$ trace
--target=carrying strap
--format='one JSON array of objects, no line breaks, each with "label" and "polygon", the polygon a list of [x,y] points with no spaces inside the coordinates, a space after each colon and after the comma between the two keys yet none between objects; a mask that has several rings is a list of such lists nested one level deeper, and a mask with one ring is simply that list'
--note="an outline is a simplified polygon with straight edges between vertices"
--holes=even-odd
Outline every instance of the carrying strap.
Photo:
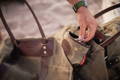
[{"label": "carrying strap", "polygon": [[106,47],[109,45],[120,36],[120,31],[113,36],[107,39],[99,45],[101,45],[101,46],[105,48]]},{"label": "carrying strap", "polygon": [[[1,4],[0,7],[0,13],[1,19],[5,27],[5,28],[7,31],[11,39],[13,44],[17,46],[18,45],[14,36],[11,30],[8,25],[6,20],[3,14],[1,7]],[[36,22],[39,29],[41,35],[43,39],[46,39],[46,37],[42,28],[41,24],[40,24],[38,19],[34,12],[29,4],[26,0],[24,0],[24,2],[27,6],[31,12]]]},{"label": "carrying strap", "polygon": [[[113,36],[105,40],[104,39],[104,35],[100,33],[99,33],[95,36],[102,38],[103,38],[104,41],[100,44],[102,47],[107,47],[109,45],[116,39],[120,36],[120,31]],[[94,16],[96,18],[97,18],[110,11],[120,7],[120,3],[119,3],[117,4],[116,4],[101,11]]]},{"label": "carrying strap", "polygon": [[[103,43],[99,44],[103,47],[105,47],[112,43],[119,35],[120,37],[120,32],[119,32],[112,37],[108,38],[110,39],[105,40],[105,35],[98,31],[96,33],[97,35],[95,36],[99,37],[99,38],[104,40]],[[62,41],[62,46],[65,53],[65,55],[71,65],[71,67],[72,65],[73,67],[72,62],[67,54],[69,54],[71,49],[70,48],[69,42],[68,42],[65,40]],[[119,4],[113,5],[113,6],[108,8],[104,10],[103,10],[97,14],[96,13],[95,18],[97,18],[104,14],[105,13],[106,13],[116,8],[120,7],[120,2]],[[92,46],[91,46],[88,51],[88,54],[92,52],[90,52],[92,47]],[[76,35],[75,35],[75,36],[79,37]],[[78,42],[79,42],[79,41],[78,40]],[[85,62],[85,61],[84,60],[84,62]]]},{"label": "carrying strap", "polygon": [[15,37],[14,38],[13,34],[8,26],[8,25],[5,19],[1,10],[1,7],[0,9],[0,13],[1,19],[9,35],[13,44],[16,45],[17,45],[17,43]]},{"label": "carrying strap", "polygon": [[116,4],[103,10],[94,15],[95,18],[98,18],[104,14],[110,11],[120,7],[120,3]]},{"label": "carrying strap", "polygon": [[[14,36],[7,23],[4,16],[3,15],[1,8],[0,9],[0,15],[4,25],[5,25],[5,27],[13,43],[13,44],[17,45],[16,40]],[[31,12],[38,26],[43,39],[46,39],[46,37],[42,28],[34,12],[27,1],[26,0],[24,1],[26,5],[27,5]],[[96,18],[97,18],[110,11],[120,7],[120,3],[116,4],[112,6],[101,11],[94,16]],[[100,45],[104,47],[105,47],[112,43],[116,38],[120,36],[120,32],[117,33],[113,36],[106,40],[102,43]],[[97,36],[101,38],[101,36],[104,36],[103,34],[98,34]],[[104,38],[105,37],[103,37],[103,38]]]}]

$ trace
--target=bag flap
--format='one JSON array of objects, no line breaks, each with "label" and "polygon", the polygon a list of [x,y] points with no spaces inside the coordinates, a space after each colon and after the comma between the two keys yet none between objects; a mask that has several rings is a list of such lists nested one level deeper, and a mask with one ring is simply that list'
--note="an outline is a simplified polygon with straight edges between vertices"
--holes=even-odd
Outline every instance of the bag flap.
[{"label": "bag flap", "polygon": [[42,43],[46,40],[42,39],[29,39],[19,40],[20,43],[19,43],[18,47],[22,50],[23,54],[23,55],[27,56],[31,56],[40,57],[38,56],[44,57],[48,57],[53,55],[54,43],[54,38],[48,38],[46,43],[44,44]]},{"label": "bag flap", "polygon": [[77,38],[76,36],[73,37],[70,33],[70,31],[76,33],[78,33],[78,28],[73,28],[75,27],[71,28],[67,31],[65,32],[63,41],[62,42],[62,46],[66,56],[71,63],[72,64],[80,64],[83,60],[87,54],[90,48],[90,44],[89,46],[88,44],[77,41],[76,37]]}]

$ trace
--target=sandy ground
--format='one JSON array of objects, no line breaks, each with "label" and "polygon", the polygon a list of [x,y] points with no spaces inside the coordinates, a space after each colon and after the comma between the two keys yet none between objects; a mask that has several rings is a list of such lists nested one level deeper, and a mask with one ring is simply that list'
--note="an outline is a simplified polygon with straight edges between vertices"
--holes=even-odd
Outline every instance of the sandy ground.
[{"label": "sandy ground", "polygon": [[[58,31],[60,31],[58,30],[64,26],[64,25],[77,24],[76,17],[76,16],[72,9],[71,10],[71,5],[65,0],[28,0],[28,1],[34,10],[44,30],[47,36],[49,36],[53,34]],[[38,29],[32,16],[31,15],[31,14],[26,6],[22,4],[14,2],[12,2],[8,4],[4,4],[2,8],[5,16],[10,27],[14,33],[14,34],[16,37],[16,38],[33,37],[39,37],[40,35]],[[107,1],[105,0],[88,0],[88,8],[89,8],[93,15],[97,13],[98,12],[103,9],[103,1]],[[2,26],[2,22],[0,22],[0,30],[2,31],[2,35],[5,37],[7,37],[7,34],[5,30],[3,24]],[[102,20],[102,18],[98,20],[100,24],[102,22],[103,18]],[[104,8],[107,7],[109,6],[104,6]]]}]

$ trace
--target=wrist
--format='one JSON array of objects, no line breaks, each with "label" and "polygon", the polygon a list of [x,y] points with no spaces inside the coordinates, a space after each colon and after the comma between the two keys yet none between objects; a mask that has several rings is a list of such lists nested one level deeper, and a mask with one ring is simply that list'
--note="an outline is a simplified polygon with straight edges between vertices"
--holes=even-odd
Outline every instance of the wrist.
[{"label": "wrist", "polygon": [[88,9],[84,6],[81,6],[76,13],[81,13],[86,11]]}]

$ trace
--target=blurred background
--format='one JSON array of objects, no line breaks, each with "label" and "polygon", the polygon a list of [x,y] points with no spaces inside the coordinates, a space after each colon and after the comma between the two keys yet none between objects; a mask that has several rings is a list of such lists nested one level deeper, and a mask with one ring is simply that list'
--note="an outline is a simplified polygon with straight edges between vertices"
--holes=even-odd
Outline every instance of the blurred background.
[{"label": "blurred background", "polygon": [[[67,25],[78,25],[76,18],[76,16],[73,10],[72,11],[72,6],[66,1],[68,0],[27,0],[32,7],[36,14],[47,36],[50,36],[61,29],[62,28]],[[16,38],[40,37],[40,34],[35,22],[30,12],[27,7],[23,4],[22,4],[15,2],[10,2],[12,3],[5,4],[2,6],[2,10],[10,27]],[[103,9],[104,9],[119,2],[120,2],[120,0],[87,0],[88,2],[88,7],[91,12],[93,15],[102,10]],[[120,10],[118,9],[113,11],[112,11],[107,14],[106,14],[98,19],[97,20],[99,24],[102,24],[106,22],[119,15]],[[2,21],[0,21],[0,31],[2,32],[2,36],[5,38],[9,36],[8,35],[2,23]]]}]

